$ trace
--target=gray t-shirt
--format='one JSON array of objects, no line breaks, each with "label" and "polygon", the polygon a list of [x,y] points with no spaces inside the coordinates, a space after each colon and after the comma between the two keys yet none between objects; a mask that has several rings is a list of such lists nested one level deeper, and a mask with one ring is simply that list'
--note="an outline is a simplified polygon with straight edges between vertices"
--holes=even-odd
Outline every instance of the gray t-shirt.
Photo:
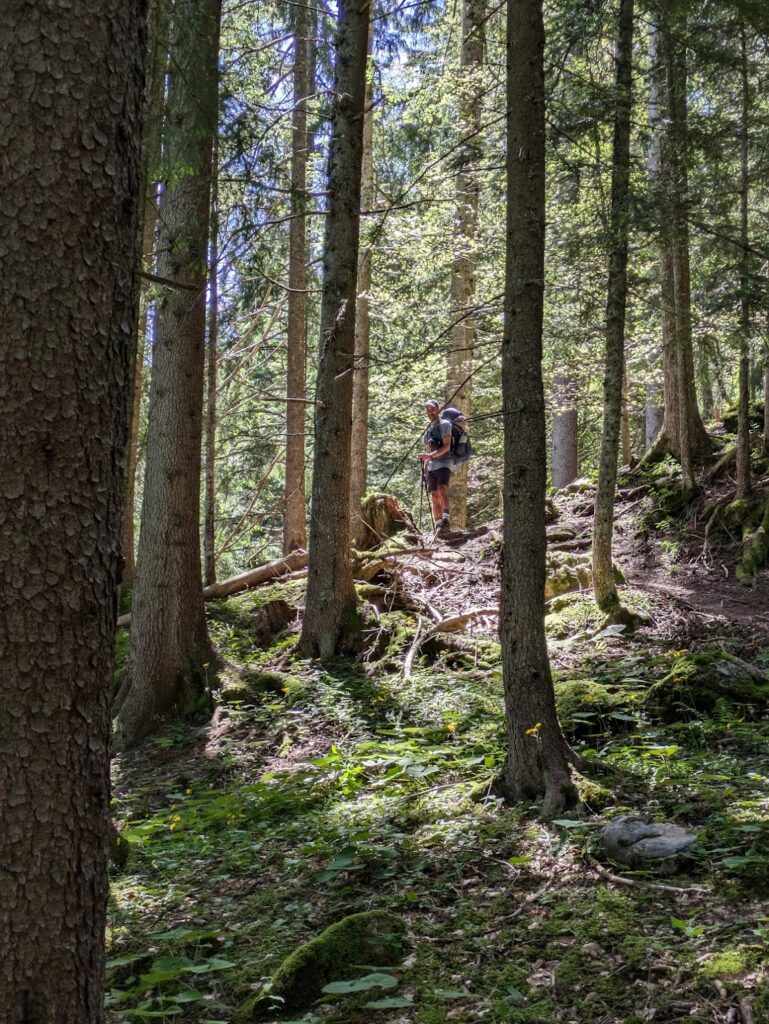
[{"label": "gray t-shirt", "polygon": [[[449,419],[440,419],[439,423],[431,423],[425,433],[423,438],[425,445],[429,445],[431,440],[437,440],[438,432],[440,428],[440,435],[444,439],[452,434],[452,425]],[[454,462],[454,458],[450,450],[443,455],[436,459],[431,459],[427,464],[428,471],[446,467],[453,471]]]}]

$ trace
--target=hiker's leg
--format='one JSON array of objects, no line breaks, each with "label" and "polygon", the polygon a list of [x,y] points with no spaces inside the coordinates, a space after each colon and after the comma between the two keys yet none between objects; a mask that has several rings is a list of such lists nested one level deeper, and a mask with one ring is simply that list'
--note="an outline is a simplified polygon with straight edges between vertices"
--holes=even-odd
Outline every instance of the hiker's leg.
[{"label": "hiker's leg", "polygon": [[441,486],[437,492],[440,498],[440,509],[439,516],[448,515],[449,513],[449,487],[445,484]]},{"label": "hiker's leg", "polygon": [[432,508],[433,518],[434,522],[438,522],[442,515],[442,499],[440,489],[435,489],[430,492],[430,496]]}]

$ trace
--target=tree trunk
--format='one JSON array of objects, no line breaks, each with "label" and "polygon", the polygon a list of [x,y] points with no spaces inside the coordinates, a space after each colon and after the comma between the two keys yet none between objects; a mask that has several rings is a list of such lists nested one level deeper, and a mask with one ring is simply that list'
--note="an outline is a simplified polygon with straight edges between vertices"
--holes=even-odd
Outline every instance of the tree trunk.
[{"label": "tree trunk", "polygon": [[338,11],[334,99],[328,169],[328,213],[325,227],[320,349],[317,377],[310,552],[307,595],[301,640],[302,654],[327,659],[344,647],[348,632],[357,625],[356,600],[350,561],[350,474],[353,366],[359,242],[363,124],[369,17],[369,0],[340,0]]},{"label": "tree trunk", "polygon": [[205,349],[207,253],[209,231],[213,141],[217,125],[217,76],[220,0],[176,0],[171,43],[172,62],[164,142],[167,181],[160,212],[158,275],[178,284],[166,287],[158,304],[150,403],[142,523],[132,614],[133,626],[126,679],[117,706],[116,747],[123,748],[136,744],[156,727],[160,720],[198,700],[205,686],[204,664],[210,660],[202,593],[199,520]]},{"label": "tree trunk", "polygon": [[763,397],[764,419],[763,444],[763,450],[765,455],[769,455],[769,345],[768,343],[764,356],[764,380]]},{"label": "tree trunk", "polygon": [[[460,76],[457,84],[459,111],[458,132],[462,141],[457,157],[459,167],[456,177],[456,206],[454,218],[454,249],[451,284],[451,316],[454,323],[450,332],[447,369],[447,398],[469,418],[471,411],[471,382],[475,339],[475,316],[473,310],[476,288],[477,240],[479,193],[478,164],[481,153],[480,137],[483,87],[482,77],[486,14],[486,0],[463,0],[461,34]],[[452,474],[450,490],[452,524],[460,529],[467,525],[468,464],[464,463]]]},{"label": "tree trunk", "polygon": [[647,396],[645,414],[645,439],[644,448],[646,452],[651,448],[662,426],[664,415],[664,409],[660,402],[660,393],[657,385],[651,385],[647,387]]},{"label": "tree trunk", "polygon": [[576,798],[567,763],[568,749],[558,723],[544,629],[546,440],[542,366],[542,327],[544,276],[545,198],[544,36],[541,0],[509,0],[507,19],[507,195],[505,313],[502,355],[504,425],[504,528],[500,620],[508,751],[500,787],[508,801],[543,799],[543,814],[554,814]]},{"label": "tree trunk", "polygon": [[[149,43],[143,109],[142,191],[143,202],[140,211],[141,257],[143,270],[152,271],[155,233],[157,218],[157,181],[159,172],[164,88],[167,60],[169,22],[167,0],[152,0],[149,10],[147,27]],[[124,504],[121,547],[123,558],[122,586],[132,588],[135,574],[135,486],[138,458],[138,448],[143,382],[143,371],[149,302],[145,287],[142,296],[136,327],[135,349],[132,355],[133,369],[132,385],[130,390],[128,454],[126,476],[126,495]]]},{"label": "tree trunk", "polygon": [[613,525],[623,381],[625,320],[627,292],[627,266],[629,223],[630,125],[632,102],[632,51],[634,0],[620,0],[618,41],[616,65],[616,106],[613,146],[611,210],[611,228],[606,325],[606,366],[603,391],[604,412],[595,507],[593,538],[593,576],[596,602],[603,611],[614,611],[619,604],[612,562]]},{"label": "tree trunk", "polygon": [[206,419],[204,521],[204,582],[207,587],[216,581],[216,457],[217,397],[218,315],[218,262],[219,258],[218,241],[219,226],[218,203],[218,141],[215,136],[212,157],[212,184],[210,230],[210,252],[208,277],[209,301],[206,370]]},{"label": "tree trunk", "polygon": [[736,484],[738,500],[747,497],[751,489],[751,471],[750,460],[751,452],[749,415],[750,411],[749,357],[751,324],[750,311],[750,260],[748,248],[749,234],[748,230],[749,204],[749,149],[748,122],[750,97],[749,90],[747,44],[744,22],[740,28],[741,70],[741,126],[740,233],[741,248],[740,267],[739,389]]},{"label": "tree trunk", "polygon": [[0,1019],[9,1024],[100,1024],[103,1020],[104,937],[109,829],[109,695],[114,665],[114,637],[131,370],[132,326],[137,317],[141,110],[144,54],[144,4],[122,0],[38,4],[32,0],[8,0],[0,6],[0,121],[4,186],[0,191],[0,369],[3,427],[0,437],[0,643],[3,659],[0,704]]},{"label": "tree trunk", "polygon": [[578,450],[577,443],[578,413],[576,401],[576,385],[567,376],[559,375],[555,381],[552,438],[552,483],[554,488],[560,488],[572,482],[579,475]]},{"label": "tree trunk", "polygon": [[307,294],[306,249],[307,164],[309,148],[307,129],[307,101],[315,85],[310,73],[310,49],[314,44],[310,39],[309,11],[305,3],[295,5],[294,62],[291,168],[291,217],[289,231],[289,278],[287,340],[286,421],[287,434],[284,502],[285,506],[283,544],[284,554],[306,546],[305,451],[305,433]]},{"label": "tree trunk", "polygon": [[652,124],[657,154],[658,179],[651,181],[660,189],[660,267],[662,315],[663,380],[665,413],[662,428],[650,454],[653,459],[668,453],[681,460],[685,487],[694,483],[691,461],[709,452],[710,441],[697,408],[692,342],[688,215],[686,63],[682,36],[686,24],[681,0],[661,0],[659,29],[652,29],[653,48],[659,47],[658,75],[651,74],[651,88],[662,94],[661,113]]},{"label": "tree trunk", "polygon": [[[366,543],[370,536],[366,524],[361,517],[361,502],[367,490],[370,330],[369,301],[372,279],[373,244],[367,241],[362,253],[358,275],[355,334],[355,362],[353,376],[353,397],[350,492],[352,542],[358,547]],[[362,210],[368,212],[373,208],[375,196],[373,152],[373,84],[371,74],[367,74],[363,136],[361,202]],[[370,25],[368,49],[371,54],[373,31]]]},{"label": "tree trunk", "polygon": [[625,466],[629,466],[632,460],[632,451],[629,408],[628,401],[627,362],[623,361],[623,368],[622,393],[621,417],[621,441],[622,463]]}]

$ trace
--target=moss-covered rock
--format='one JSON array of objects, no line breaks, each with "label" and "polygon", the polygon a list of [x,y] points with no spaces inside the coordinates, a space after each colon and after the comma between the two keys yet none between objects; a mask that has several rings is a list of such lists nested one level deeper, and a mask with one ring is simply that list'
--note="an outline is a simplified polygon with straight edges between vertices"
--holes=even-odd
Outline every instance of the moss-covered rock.
[{"label": "moss-covered rock", "polygon": [[402,956],[405,942],[405,925],[400,917],[385,911],[369,911],[351,915],[333,924],[317,937],[301,945],[282,962],[273,976],[272,991],[283,999],[285,1009],[296,1010],[309,1006],[321,995],[323,987],[332,981],[348,978],[360,966],[388,966],[398,963]]},{"label": "moss-covered rock", "polygon": [[[592,586],[592,568],[589,554],[559,551],[548,551],[546,562],[545,600],[567,593]],[[619,583],[625,582],[624,576],[620,569],[615,566],[615,580]]]},{"label": "moss-covered rock", "polygon": [[266,695],[291,695],[301,691],[306,687],[304,681],[296,677],[279,672],[252,667],[245,667],[233,675],[229,675],[221,691],[221,698],[224,703],[247,703],[252,704],[259,701]]},{"label": "moss-covered rock", "polygon": [[590,595],[578,593],[570,593],[552,599],[547,607],[546,630],[548,637],[562,639],[586,631],[592,632],[598,628],[603,620],[604,615]]},{"label": "moss-covered rock", "polygon": [[731,708],[763,710],[769,706],[769,679],[748,663],[734,656],[719,652],[686,653],[676,658],[669,673],[649,689],[646,696],[646,707],[665,722],[675,722],[694,713],[710,715],[722,708],[728,713]]},{"label": "moss-covered rock", "polygon": [[[750,429],[763,431],[764,415],[763,403],[759,401],[752,401],[749,406],[749,413]],[[722,418],[725,429],[731,433],[737,433],[738,427],[738,416],[739,410],[736,404],[726,409]]]},{"label": "moss-covered rock", "polygon": [[642,706],[640,693],[618,685],[607,685],[591,680],[578,680],[567,680],[555,683],[556,704],[560,723],[565,733],[573,737],[598,730],[624,731],[635,722],[635,714]]}]

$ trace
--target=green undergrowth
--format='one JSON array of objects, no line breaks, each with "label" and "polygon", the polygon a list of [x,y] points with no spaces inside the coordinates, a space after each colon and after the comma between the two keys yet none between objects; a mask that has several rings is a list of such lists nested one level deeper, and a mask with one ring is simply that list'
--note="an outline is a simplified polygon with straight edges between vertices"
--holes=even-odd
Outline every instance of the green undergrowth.
[{"label": "green undergrowth", "polygon": [[[769,721],[723,702],[663,723],[647,701],[650,688],[690,665],[693,653],[646,634],[628,639],[612,628],[601,632],[585,598],[570,599],[552,614],[562,616],[553,647],[556,689],[564,725],[587,762],[613,770],[580,778],[583,806],[575,817],[542,824],[531,807],[506,808],[494,795],[493,781],[503,762],[505,745],[499,645],[488,639],[427,653],[405,681],[401,665],[415,634],[413,616],[385,611],[362,660],[318,666],[295,656],[296,635],[287,630],[265,649],[250,630],[249,610],[264,605],[261,597],[233,599],[209,609],[212,634],[239,679],[255,683],[248,691],[226,698],[210,731],[179,723],[115,765],[114,817],[132,852],[125,870],[114,869],[109,924],[108,1019],[113,1023],[150,1019],[196,1024],[262,1022],[425,1024],[484,1021],[511,1024],[640,1024],[644,1020],[712,1022],[716,979],[734,999],[749,997],[756,1020],[769,1019],[766,990],[769,920],[769,899]],[[620,888],[595,875],[590,858],[600,858],[599,828],[618,813],[638,813],[691,826],[699,833],[680,882],[703,888],[684,897],[648,888],[638,872],[631,888]],[[369,911],[387,912],[406,924],[403,949],[388,962],[360,962],[353,953],[323,974],[306,1005],[284,1006],[275,974],[288,956],[344,918]],[[301,599],[293,583],[290,590],[270,587],[271,599]],[[746,654],[720,632],[717,649]]]}]

